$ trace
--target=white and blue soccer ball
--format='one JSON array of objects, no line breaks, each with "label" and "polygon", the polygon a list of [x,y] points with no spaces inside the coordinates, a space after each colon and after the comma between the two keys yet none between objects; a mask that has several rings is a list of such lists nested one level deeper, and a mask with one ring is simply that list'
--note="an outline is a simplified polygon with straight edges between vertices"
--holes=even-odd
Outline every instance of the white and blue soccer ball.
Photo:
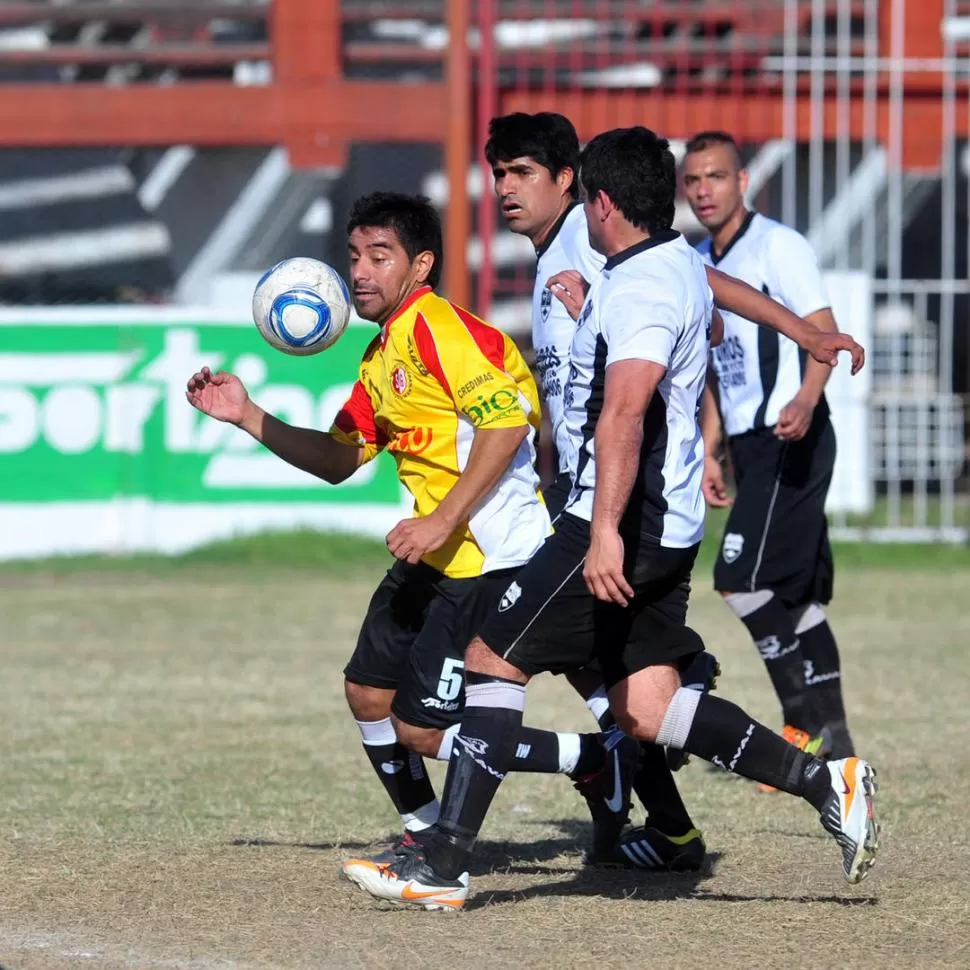
[{"label": "white and blue soccer ball", "polygon": [[283,260],[272,267],[261,277],[254,291],[252,307],[254,321],[263,338],[274,348],[291,355],[310,355],[323,351],[335,343],[347,327],[351,312],[351,297],[347,285],[339,273],[326,263],[307,257],[297,257]]}]

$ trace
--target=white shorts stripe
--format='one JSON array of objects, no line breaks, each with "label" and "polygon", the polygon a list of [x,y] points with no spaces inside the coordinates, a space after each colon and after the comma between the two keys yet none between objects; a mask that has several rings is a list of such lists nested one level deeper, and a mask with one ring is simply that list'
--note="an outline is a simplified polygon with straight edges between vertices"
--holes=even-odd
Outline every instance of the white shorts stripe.
[{"label": "white shorts stripe", "polygon": [[583,565],[585,561],[585,555],[573,568],[556,588],[541,605],[503,655],[503,659],[507,659],[509,655],[521,639],[528,631],[548,605],[566,584]]}]

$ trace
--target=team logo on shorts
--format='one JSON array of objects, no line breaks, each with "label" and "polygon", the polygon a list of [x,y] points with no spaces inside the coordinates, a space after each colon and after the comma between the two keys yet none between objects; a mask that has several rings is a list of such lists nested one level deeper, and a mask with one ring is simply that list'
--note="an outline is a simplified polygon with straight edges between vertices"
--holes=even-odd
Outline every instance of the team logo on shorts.
[{"label": "team logo on shorts", "polygon": [[391,381],[393,389],[398,395],[404,396],[409,390],[409,383],[406,371],[403,366],[398,366],[393,371],[391,377]]},{"label": "team logo on shorts", "polygon": [[500,612],[504,612],[511,608],[518,600],[522,593],[521,587],[514,581],[503,595],[498,608]]},{"label": "team logo on shorts", "polygon": [[542,322],[546,321],[551,311],[552,295],[550,288],[544,288],[540,298],[540,315]]},{"label": "team logo on shorts", "polygon": [[744,541],[743,535],[735,533],[726,533],[724,537],[722,549],[722,555],[725,562],[730,564],[737,560],[743,551]]}]

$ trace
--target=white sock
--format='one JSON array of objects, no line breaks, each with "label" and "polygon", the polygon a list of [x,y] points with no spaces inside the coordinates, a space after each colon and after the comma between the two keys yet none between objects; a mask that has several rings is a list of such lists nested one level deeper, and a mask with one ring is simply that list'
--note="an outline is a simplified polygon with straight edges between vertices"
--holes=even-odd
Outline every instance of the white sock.
[{"label": "white sock", "polygon": [[390,717],[377,721],[356,721],[364,744],[377,746],[397,743],[396,733]]},{"label": "white sock", "polygon": [[569,774],[575,770],[580,757],[580,735],[575,733],[557,733],[559,752],[559,772],[565,774]]},{"label": "white sock", "polygon": [[401,817],[405,830],[411,832],[418,832],[433,826],[438,820],[440,808],[439,802],[436,798],[433,802],[421,807],[412,813],[402,813]]},{"label": "white sock", "polygon": [[443,761],[449,761],[451,756],[455,737],[458,733],[460,729],[460,723],[451,726],[443,732],[442,740],[436,755],[436,760]]},{"label": "white sock", "polygon": [[680,751],[685,747],[696,710],[702,694],[688,688],[680,687],[673,696],[669,704],[656,739],[656,744],[669,746]]},{"label": "white sock", "polygon": [[586,705],[599,726],[600,720],[605,713],[609,711],[609,701],[604,687],[599,687],[586,701]]}]

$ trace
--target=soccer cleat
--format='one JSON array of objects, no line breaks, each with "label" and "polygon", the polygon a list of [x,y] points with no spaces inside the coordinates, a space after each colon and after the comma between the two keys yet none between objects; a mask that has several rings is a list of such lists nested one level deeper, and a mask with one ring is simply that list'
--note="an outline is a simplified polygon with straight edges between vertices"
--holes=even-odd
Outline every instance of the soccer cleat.
[{"label": "soccer cleat", "polygon": [[342,868],[345,873],[349,867],[362,863],[381,865],[389,864],[395,860],[405,848],[412,846],[420,847],[420,833],[406,831],[403,836],[386,849],[366,858],[355,857],[347,860],[342,864]]},{"label": "soccer cleat", "polygon": [[668,836],[653,827],[646,826],[626,832],[613,850],[609,859],[600,860],[600,864],[622,866],[631,868],[678,872],[699,871],[706,857],[706,848],[701,832],[694,828],[684,835],[678,837]]},{"label": "soccer cleat", "polygon": [[342,868],[344,876],[375,898],[403,904],[418,906],[428,910],[461,910],[467,898],[469,881],[468,872],[463,873],[456,879],[447,879],[436,874],[430,867],[420,846],[414,843],[402,846],[391,863],[378,863],[371,860],[349,860]]},{"label": "soccer cleat", "polygon": [[593,839],[591,848],[587,855],[587,861],[595,862],[602,858],[608,858],[614,849],[629,818],[632,784],[639,765],[640,743],[615,729],[603,735],[603,742],[606,749],[606,761],[599,771],[574,780],[574,786],[586,801],[593,820]]},{"label": "soccer cleat", "polygon": [[[824,732],[814,736],[807,732],[789,725],[785,725],[782,732],[784,740],[810,755],[824,757],[824,747],[826,743],[826,737]],[[758,783],[757,790],[764,793],[778,792],[776,788],[765,783]]]},{"label": "soccer cleat", "polygon": [[825,766],[830,775],[831,793],[820,814],[821,825],[835,838],[842,850],[844,875],[849,884],[856,884],[865,879],[874,861],[879,845],[879,827],[875,817],[874,800],[877,788],[874,769],[865,761],[855,757],[829,762]]},{"label": "soccer cleat", "polygon": [[[691,662],[683,671],[681,675],[681,682],[683,687],[701,692],[710,692],[715,690],[721,671],[719,663],[715,656],[706,651],[702,651],[694,656]],[[687,752],[679,749],[672,748],[668,746],[665,750],[668,767],[672,771],[677,771],[688,762],[689,756]]]}]

